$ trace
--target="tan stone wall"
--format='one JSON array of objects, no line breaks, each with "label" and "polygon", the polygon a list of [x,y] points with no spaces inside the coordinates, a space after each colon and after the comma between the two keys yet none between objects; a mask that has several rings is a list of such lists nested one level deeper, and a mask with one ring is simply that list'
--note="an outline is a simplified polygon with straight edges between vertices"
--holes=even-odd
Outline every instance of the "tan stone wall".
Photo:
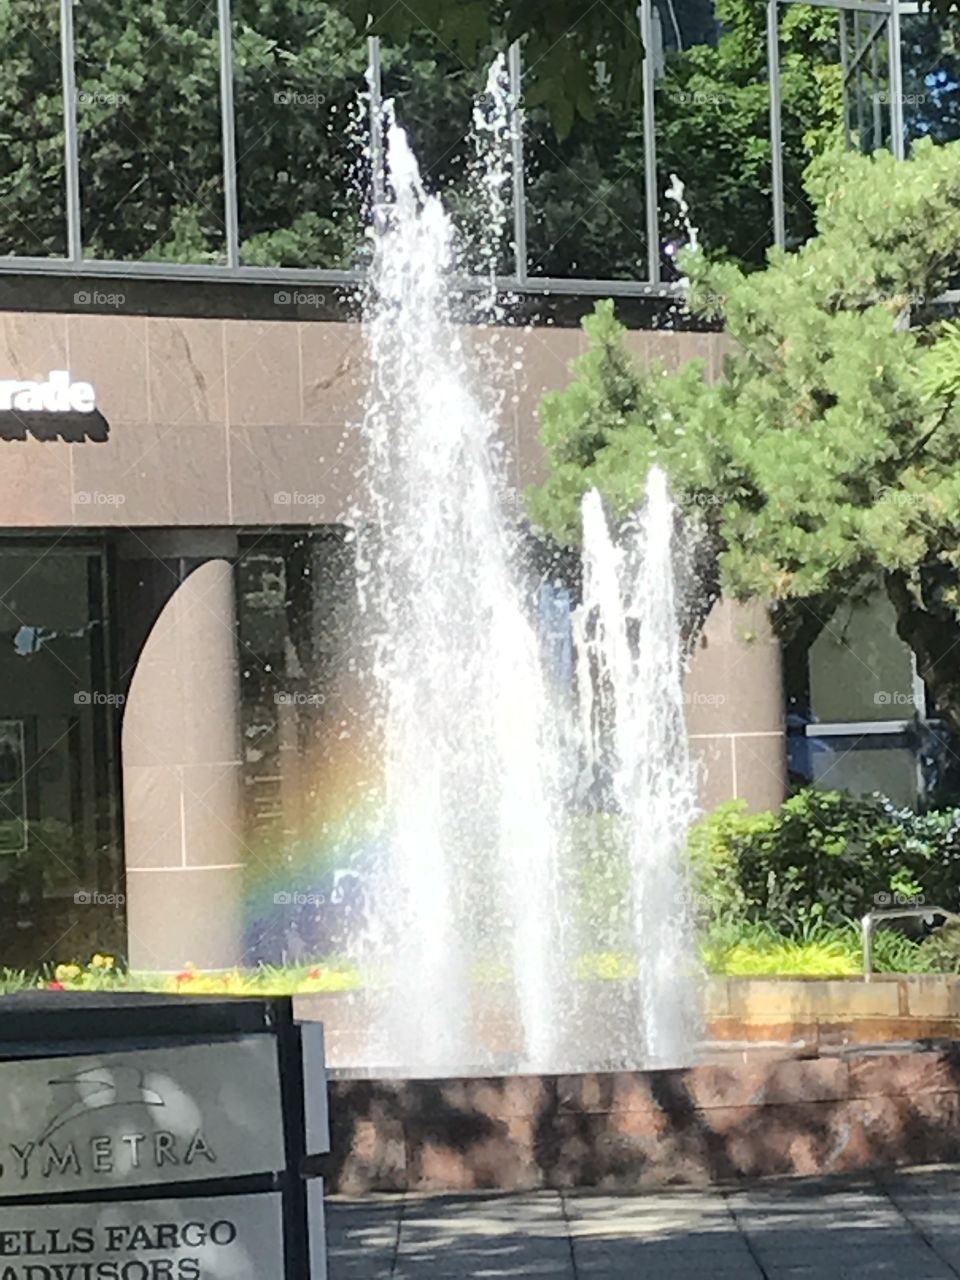
[{"label": "tan stone wall", "polygon": [[[10,423],[0,423],[0,523],[7,527],[59,527],[310,524],[334,521],[362,498],[355,478],[362,458],[358,431],[368,376],[359,324],[340,322],[262,321],[0,311],[0,377],[43,378],[60,367],[95,386],[101,420],[51,418],[46,427],[70,437],[85,428],[106,438],[11,438]],[[581,329],[539,328],[472,332],[471,342],[482,347],[494,343],[503,358],[504,426],[514,482],[521,488],[543,476],[535,410],[543,391],[567,385],[569,363],[584,347]],[[719,367],[720,335],[635,332],[628,342],[642,359],[661,358],[670,368],[695,355],[703,357],[711,374]],[[312,502],[284,502],[285,494],[318,495]]]},{"label": "tan stone wall", "polygon": [[714,607],[693,652],[685,684],[687,723],[692,751],[698,763],[701,807],[706,810],[729,798],[743,798],[751,811],[775,807],[783,800],[785,780],[785,747],[780,644],[772,633],[767,609],[759,601],[744,605],[721,599]]},{"label": "tan stone wall", "polygon": [[[49,417],[43,439],[28,429],[22,439],[11,438],[10,415],[0,415],[0,526],[11,528],[137,528],[189,526],[280,526],[335,522],[364,500],[358,477],[363,462],[359,427],[368,374],[360,325],[333,321],[268,321],[0,311],[0,377],[43,378],[59,367],[95,385],[100,419]],[[694,656],[688,682],[688,722],[701,768],[701,802],[705,808],[731,796],[743,796],[754,809],[776,804],[782,796],[784,772],[779,653],[762,608],[722,604],[714,610]],[[536,409],[543,392],[568,384],[570,362],[585,349],[581,328],[543,327],[469,331],[467,341],[500,370],[511,481],[521,490],[544,475]],[[641,361],[661,360],[668,369],[701,357],[711,378],[718,374],[726,340],[723,335],[633,330],[627,344]]]}]

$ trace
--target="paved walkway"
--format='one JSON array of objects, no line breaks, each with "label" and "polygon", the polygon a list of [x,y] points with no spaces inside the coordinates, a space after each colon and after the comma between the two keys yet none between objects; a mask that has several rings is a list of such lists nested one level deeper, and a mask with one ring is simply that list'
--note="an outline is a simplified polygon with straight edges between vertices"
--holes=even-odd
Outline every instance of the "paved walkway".
[{"label": "paved walkway", "polygon": [[378,1198],[361,1200],[332,1199],[328,1204],[329,1280],[537,1280],[872,1280],[956,1280],[960,1275],[960,1168],[910,1170],[878,1179],[796,1180],[754,1184],[748,1189],[673,1190],[628,1197],[587,1193]]}]

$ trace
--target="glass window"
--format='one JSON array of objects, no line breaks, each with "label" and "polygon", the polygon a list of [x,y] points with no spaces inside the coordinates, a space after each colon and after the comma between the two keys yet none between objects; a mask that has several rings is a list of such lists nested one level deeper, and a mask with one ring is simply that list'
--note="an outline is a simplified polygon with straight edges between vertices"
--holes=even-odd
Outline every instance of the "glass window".
[{"label": "glass window", "polygon": [[3,76],[0,102],[0,255],[41,256],[65,256],[67,250],[63,113],[58,6],[48,0],[21,0],[0,5],[0,47],[3,51]]},{"label": "glass window", "polygon": [[641,280],[649,278],[645,202],[645,173],[642,113],[638,104],[625,105],[610,94],[601,92],[593,121],[577,116],[567,136],[559,137],[546,109],[534,105],[526,110],[525,121],[528,269],[532,276]]},{"label": "glass window", "polygon": [[105,558],[100,550],[55,548],[38,542],[30,545],[0,544],[0,964],[33,968],[40,961],[88,960],[96,951],[122,953],[124,934],[122,854],[118,837],[116,731],[121,708],[112,681],[105,595]]},{"label": "glass window", "polygon": [[809,746],[813,785],[825,790],[845,790],[854,794],[863,795],[878,791],[896,804],[915,807],[920,793],[920,777],[916,753],[901,735],[875,736],[853,737],[833,736],[810,739]]},{"label": "glass window", "polygon": [[341,946],[356,909],[365,858],[375,837],[376,751],[368,751],[365,735],[370,725],[357,666],[353,551],[340,530],[330,529],[312,533],[252,539],[237,563],[247,844],[253,854],[248,867],[246,960],[274,963],[334,952]]},{"label": "glass window", "polygon": [[82,232],[86,256],[107,259],[216,263],[224,261],[224,220],[217,6],[105,5],[76,4],[75,9],[76,68]]},{"label": "glass window", "polygon": [[940,27],[928,14],[905,14],[901,20],[901,50],[904,96],[904,121],[908,142],[929,136],[940,143],[960,139],[960,55],[955,34]]},{"label": "glass window", "polygon": [[697,21],[680,5],[660,0],[655,9],[654,32],[656,83],[655,99],[661,265],[664,280],[677,279],[676,250],[689,239],[676,202],[667,196],[675,175],[682,182],[692,221],[704,246],[713,253],[731,255],[759,265],[772,239],[772,205],[765,25],[762,11],[742,7],[733,26],[722,28],[709,5],[696,8]]},{"label": "glass window", "polygon": [[830,151],[843,135],[842,93],[840,87],[842,79],[839,14],[819,6],[790,3],[780,7],[779,50],[782,109],[781,137],[783,152],[785,236],[787,248],[798,247],[809,239],[815,232],[815,211],[807,195],[804,179],[805,171],[813,159]]},{"label": "glass window", "polygon": [[368,179],[359,166],[361,136],[367,136],[366,91],[367,41],[359,38],[353,25],[333,5],[313,4],[305,7],[240,0],[233,7],[233,36],[240,256],[244,265],[347,269],[353,266],[362,245],[362,212]]},{"label": "glass window", "polygon": [[844,96],[848,136],[851,144],[866,153],[891,145],[891,102],[890,98],[888,20],[883,15],[842,11],[839,16],[846,48],[846,91]]},{"label": "glass window", "polygon": [[915,681],[912,650],[896,634],[896,614],[886,595],[879,592],[867,600],[838,609],[820,625],[815,618],[815,605],[808,612],[806,635],[799,634],[784,649],[784,671],[787,700],[788,760],[790,779],[796,785],[812,785],[862,794],[879,791],[898,803],[913,805],[952,784],[947,747],[925,721],[928,710],[921,684]]},{"label": "glass window", "polygon": [[499,194],[503,202],[504,231],[498,243],[491,243],[490,192],[484,186],[473,139],[475,103],[483,102],[489,71],[497,56],[497,49],[483,45],[467,61],[445,42],[425,31],[413,33],[403,46],[381,40],[383,101],[393,101],[397,121],[404,129],[419,163],[426,189],[442,193],[445,205],[450,209],[464,239],[464,270],[488,273],[492,256],[498,274],[514,274],[512,188],[507,170]]},{"label": "glass window", "polygon": [[912,650],[897,636],[895,611],[886,596],[879,594],[868,603],[845,607],[832,616],[809,648],[810,689],[812,718],[815,723],[862,721],[907,720],[913,718],[915,710],[923,714],[923,707],[915,707]]}]

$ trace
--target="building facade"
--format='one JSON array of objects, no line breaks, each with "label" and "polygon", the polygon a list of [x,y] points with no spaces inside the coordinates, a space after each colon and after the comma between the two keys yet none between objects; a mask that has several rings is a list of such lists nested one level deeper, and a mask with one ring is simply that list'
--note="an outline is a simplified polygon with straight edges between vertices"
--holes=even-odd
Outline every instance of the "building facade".
[{"label": "building facade", "polygon": [[[350,620],[353,562],[343,534],[364,506],[362,416],[367,377],[361,327],[356,321],[176,316],[176,288],[136,310],[129,283],[123,311],[94,299],[109,292],[102,283],[79,291],[95,301],[0,312],[0,381],[43,383],[60,370],[95,392],[93,411],[0,410],[2,542],[0,549],[0,703],[4,820],[0,826],[4,963],[67,958],[112,946],[137,968],[171,970],[186,962],[218,967],[270,952],[270,938],[252,938],[244,903],[288,880],[291,849],[309,860],[347,817],[358,795],[363,717],[351,703]],[[704,806],[739,795],[755,808],[777,803],[785,785],[780,660],[763,608],[716,607],[694,655],[688,689],[689,727],[700,764]],[[519,492],[542,474],[535,407],[543,391],[564,385],[583,338],[578,327],[511,330],[509,420],[503,423],[512,484]],[[715,370],[724,344],[721,335],[634,331],[630,339],[639,357],[677,363],[696,354]]]},{"label": "building facade", "polygon": [[[431,181],[462,213],[468,204],[474,106],[495,50],[480,51],[470,69],[428,29],[400,48],[360,36],[331,5],[262,5],[238,23],[228,3],[155,21],[153,12],[62,3],[10,17],[10,92],[0,96],[0,126],[15,142],[0,165],[0,569],[0,964],[33,965],[115,949],[141,970],[226,965],[297,949],[249,904],[288,891],[292,866],[326,863],[362,821],[365,720],[351,663],[352,522],[364,514],[362,415],[367,379],[361,328],[342,300],[364,280],[364,196],[356,182],[358,101],[369,107],[367,161],[382,148],[382,101],[392,96]],[[635,310],[628,341],[640,361],[704,359],[709,377],[720,374],[723,335],[660,328],[666,307],[679,318],[675,249],[687,230],[666,192],[686,165],[711,244],[756,267],[772,245],[796,246],[814,227],[802,185],[811,100],[801,81],[833,66],[841,89],[830,109],[848,145],[906,154],[914,137],[956,137],[957,67],[951,45],[908,0],[838,0],[833,13],[776,0],[731,38],[708,4],[642,0],[635,30],[640,106],[599,92],[596,115],[559,136],[544,107],[524,103],[523,48],[505,51],[502,82],[511,113],[500,285],[523,298],[533,326],[508,331],[503,427],[510,482],[519,493],[542,474],[535,408],[544,390],[562,386],[583,339],[575,317],[587,298],[613,296]],[[777,804],[789,778],[916,799],[926,789],[925,699],[888,617],[860,606],[782,654],[762,606],[718,603],[692,654],[686,704],[705,808],[735,796],[757,809]],[[740,80],[724,88],[708,76],[734,59]],[[756,142],[724,130],[756,113]],[[369,191],[382,194],[382,174],[363,172]],[[716,127],[689,132],[705,108]]]}]

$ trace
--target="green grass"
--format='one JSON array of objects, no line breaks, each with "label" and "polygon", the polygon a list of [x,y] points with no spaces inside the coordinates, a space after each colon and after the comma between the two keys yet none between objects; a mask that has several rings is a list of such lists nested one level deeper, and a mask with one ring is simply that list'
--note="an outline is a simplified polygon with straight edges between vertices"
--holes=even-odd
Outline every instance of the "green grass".
[{"label": "green grass", "polygon": [[[349,992],[360,989],[361,979],[354,965],[347,958],[335,955],[309,965],[285,967],[264,966],[225,973],[207,973],[186,965],[179,974],[119,973],[110,957],[97,956],[87,965],[62,965],[39,974],[0,968],[0,994],[40,988],[80,991],[139,991],[174,994],[256,996]],[[863,973],[859,925],[852,921],[842,926],[810,925],[799,938],[786,938],[767,925],[744,923],[711,927],[701,940],[700,950],[702,965],[708,974],[747,977],[852,977]],[[927,973],[933,968],[930,952],[911,940],[887,929],[875,934],[874,959],[876,972]],[[575,976],[582,981],[619,981],[636,975],[633,958],[609,951],[583,954],[576,960]],[[507,964],[493,961],[477,968],[473,978],[482,984],[509,980]]]},{"label": "green grass", "polygon": [[[789,939],[763,924],[743,924],[712,929],[702,944],[701,953],[706,969],[712,974],[733,976],[828,977],[857,976],[864,971],[859,923],[851,922],[842,926],[813,926],[803,938]],[[879,930],[874,937],[874,967],[877,972],[929,972],[930,960],[915,941],[888,930]]]}]

